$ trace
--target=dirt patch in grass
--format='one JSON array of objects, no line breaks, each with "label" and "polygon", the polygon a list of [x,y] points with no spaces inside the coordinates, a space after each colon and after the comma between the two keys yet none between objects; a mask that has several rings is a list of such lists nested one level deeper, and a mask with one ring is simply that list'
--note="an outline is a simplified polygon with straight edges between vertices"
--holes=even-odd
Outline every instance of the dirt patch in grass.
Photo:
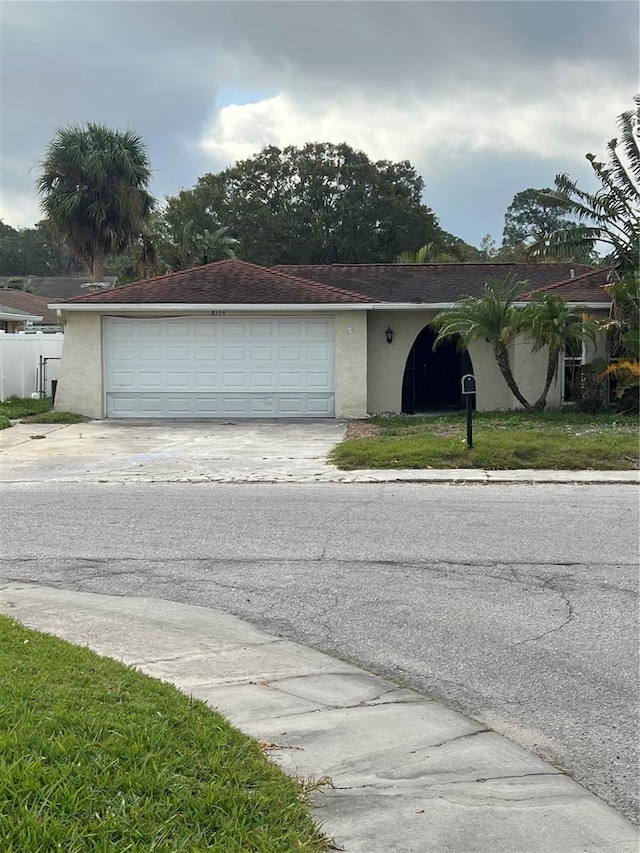
[{"label": "dirt patch in grass", "polygon": [[351,439],[362,439],[371,438],[380,435],[382,431],[381,427],[369,421],[351,421],[348,425],[345,437],[346,440]]}]

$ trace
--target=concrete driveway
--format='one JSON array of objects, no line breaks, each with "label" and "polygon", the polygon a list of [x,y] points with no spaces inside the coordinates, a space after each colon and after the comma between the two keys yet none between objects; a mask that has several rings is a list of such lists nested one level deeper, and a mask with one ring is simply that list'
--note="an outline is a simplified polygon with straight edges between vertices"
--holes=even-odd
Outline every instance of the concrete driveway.
[{"label": "concrete driveway", "polygon": [[266,421],[130,421],[104,420],[71,425],[17,424],[0,432],[0,483],[61,481],[76,482],[304,482],[380,483],[384,482],[521,483],[638,483],[640,471],[572,471],[447,469],[364,469],[343,472],[327,462],[327,454],[345,437],[347,422],[327,419],[279,419]]},{"label": "concrete driveway", "polygon": [[0,482],[85,481],[89,482],[266,481],[284,481],[312,479],[338,471],[325,460],[328,453],[344,436],[347,424],[334,420],[306,420],[241,421],[96,421],[71,425],[18,424],[0,432]]}]

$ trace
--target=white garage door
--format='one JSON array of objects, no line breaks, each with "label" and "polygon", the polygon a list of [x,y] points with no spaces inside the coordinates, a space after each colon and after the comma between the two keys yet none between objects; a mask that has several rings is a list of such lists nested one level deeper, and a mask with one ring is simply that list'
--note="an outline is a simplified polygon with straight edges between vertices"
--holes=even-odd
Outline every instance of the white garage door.
[{"label": "white garage door", "polygon": [[283,417],[330,417],[334,415],[334,327],[332,318],[272,318],[242,317],[136,319],[126,318],[104,318],[106,411],[107,417],[122,418]]}]

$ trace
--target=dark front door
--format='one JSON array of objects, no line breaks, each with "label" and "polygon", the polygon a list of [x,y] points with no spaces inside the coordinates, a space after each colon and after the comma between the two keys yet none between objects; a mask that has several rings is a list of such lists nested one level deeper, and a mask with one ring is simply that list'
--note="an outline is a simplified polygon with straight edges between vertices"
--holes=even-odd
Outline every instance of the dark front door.
[{"label": "dark front door", "polygon": [[456,340],[439,345],[438,350],[432,351],[436,334],[428,325],[420,333],[416,339],[408,357],[403,380],[402,412],[410,413],[440,409],[457,409],[462,407],[461,388],[461,378],[464,373],[472,373],[471,362],[467,352],[458,352]]}]

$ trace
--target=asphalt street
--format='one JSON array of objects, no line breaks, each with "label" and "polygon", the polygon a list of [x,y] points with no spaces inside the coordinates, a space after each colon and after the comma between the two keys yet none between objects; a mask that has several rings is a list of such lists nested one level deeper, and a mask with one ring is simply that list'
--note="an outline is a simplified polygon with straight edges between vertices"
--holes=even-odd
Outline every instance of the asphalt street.
[{"label": "asphalt street", "polygon": [[638,662],[638,500],[634,486],[275,484],[48,484],[5,484],[0,499],[3,520],[0,580],[33,582],[82,591],[153,597],[223,609],[276,633],[400,681],[471,716],[555,764],[637,822]]}]

